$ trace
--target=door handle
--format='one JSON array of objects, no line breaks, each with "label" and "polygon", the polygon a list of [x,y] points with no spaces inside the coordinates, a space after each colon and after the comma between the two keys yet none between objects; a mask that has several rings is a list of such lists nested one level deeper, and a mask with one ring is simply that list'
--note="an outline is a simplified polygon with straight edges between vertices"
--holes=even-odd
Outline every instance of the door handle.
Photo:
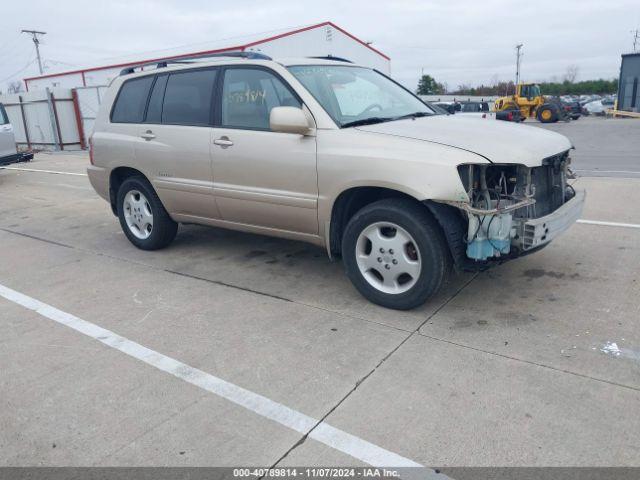
[{"label": "door handle", "polygon": [[227,148],[234,145],[233,141],[229,140],[229,138],[225,136],[223,136],[218,139],[215,139],[213,142],[214,144],[222,147],[223,148]]},{"label": "door handle", "polygon": [[147,130],[146,132],[140,135],[140,137],[148,141],[153,139],[157,137],[152,133],[152,131],[151,130]]}]

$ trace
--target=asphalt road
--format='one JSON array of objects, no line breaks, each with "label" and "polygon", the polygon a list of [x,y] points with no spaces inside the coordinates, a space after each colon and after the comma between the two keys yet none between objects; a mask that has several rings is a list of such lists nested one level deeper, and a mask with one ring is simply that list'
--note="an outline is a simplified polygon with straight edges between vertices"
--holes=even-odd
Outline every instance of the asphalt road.
[{"label": "asphalt road", "polygon": [[573,167],[578,174],[585,176],[630,177],[640,178],[640,121],[633,119],[610,118],[587,116],[575,121],[550,124],[541,124],[537,122],[527,122],[527,124],[556,131],[570,138],[576,148],[572,153]]}]

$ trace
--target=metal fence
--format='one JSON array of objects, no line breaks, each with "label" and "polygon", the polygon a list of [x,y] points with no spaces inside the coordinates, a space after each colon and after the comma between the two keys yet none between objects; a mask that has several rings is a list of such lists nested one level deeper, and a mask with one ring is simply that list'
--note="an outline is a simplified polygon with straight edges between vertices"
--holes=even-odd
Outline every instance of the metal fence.
[{"label": "metal fence", "polygon": [[17,94],[1,95],[0,102],[4,105],[13,128],[17,146],[19,150],[75,150],[87,148],[87,139],[92,131],[94,121],[106,87],[99,86],[72,89],[58,88],[34,91]]}]

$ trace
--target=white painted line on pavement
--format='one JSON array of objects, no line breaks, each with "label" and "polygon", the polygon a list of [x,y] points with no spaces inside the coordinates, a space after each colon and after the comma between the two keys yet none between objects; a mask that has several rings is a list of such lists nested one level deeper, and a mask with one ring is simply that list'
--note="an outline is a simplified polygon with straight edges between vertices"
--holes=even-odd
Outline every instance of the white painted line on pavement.
[{"label": "white painted line on pavement", "polygon": [[[610,222],[590,220],[585,220],[581,219],[576,221],[578,223],[596,225],[611,226],[615,227],[636,228],[640,228],[640,224],[633,224]],[[64,172],[47,170],[29,169],[14,167],[0,167],[0,169],[14,170],[21,171],[32,172],[45,173],[66,175],[81,176],[87,176],[87,174],[81,173]],[[614,173],[614,171],[609,171],[609,173]],[[618,173],[624,173],[623,171]],[[634,173],[640,173],[639,171]]]},{"label": "white painted line on pavement", "polygon": [[0,170],[1,169],[30,172],[44,173],[53,174],[65,175],[78,176],[87,176],[87,173],[80,173],[66,172],[47,170],[35,169],[31,169],[16,167],[0,166]]},{"label": "white painted line on pavement", "polygon": [[[320,421],[261,395],[238,386],[136,343],[111,331],[72,315],[0,284],[0,296],[87,336],[145,363],[209,392],[226,399],[253,412],[302,434],[306,434]],[[370,465],[378,467],[422,467],[422,465],[353,435],[322,422],[308,436],[313,439]],[[426,468],[420,478],[432,478],[445,479],[449,477]]]},{"label": "white painted line on pavement", "polygon": [[598,221],[594,220],[580,219],[576,222],[581,224],[596,225],[616,227],[631,228],[635,228],[640,229],[640,224],[619,223],[615,222]]},{"label": "white painted line on pavement", "polygon": [[606,170],[584,169],[572,169],[573,171],[578,172],[600,173],[612,173],[627,174],[640,175],[640,171],[632,171],[610,170]]}]

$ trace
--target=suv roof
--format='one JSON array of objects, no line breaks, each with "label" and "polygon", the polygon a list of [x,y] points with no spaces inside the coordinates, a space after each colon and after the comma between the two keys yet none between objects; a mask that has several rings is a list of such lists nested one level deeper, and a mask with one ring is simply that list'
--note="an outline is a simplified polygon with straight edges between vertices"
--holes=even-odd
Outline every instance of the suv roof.
[{"label": "suv roof", "polygon": [[[222,54],[218,56],[201,58],[185,59],[178,59],[171,61],[162,61],[138,65],[126,68],[121,71],[120,76],[133,76],[144,73],[150,73],[160,69],[164,70],[165,68],[171,71],[197,67],[227,65],[247,64],[256,65],[268,65],[273,63],[277,63],[283,66],[304,65],[322,65],[361,66],[350,61],[339,57],[332,58],[314,57],[297,57],[273,59],[265,55],[260,54],[243,56],[235,55],[243,52],[230,52],[229,55]],[[156,66],[155,70],[151,68],[144,70],[140,68]]]}]

